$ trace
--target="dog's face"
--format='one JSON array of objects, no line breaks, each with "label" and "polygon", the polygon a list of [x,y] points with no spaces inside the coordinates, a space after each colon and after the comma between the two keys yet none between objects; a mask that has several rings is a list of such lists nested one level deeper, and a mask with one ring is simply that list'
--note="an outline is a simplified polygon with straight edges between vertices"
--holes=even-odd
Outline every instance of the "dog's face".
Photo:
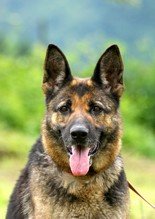
[{"label": "dog's face", "polygon": [[73,78],[67,61],[63,53],[54,45],[49,45],[45,61],[45,72],[43,82],[43,89],[46,96],[47,112],[43,125],[43,141],[46,152],[50,155],[55,163],[66,171],[71,171],[74,176],[83,176],[95,173],[107,168],[112,163],[119,152],[120,148],[120,120],[118,111],[119,101],[121,95],[123,91],[123,82],[122,78],[123,66],[122,61],[118,47],[114,45],[107,49],[105,53],[102,55],[97,64],[92,78],[86,79]]}]

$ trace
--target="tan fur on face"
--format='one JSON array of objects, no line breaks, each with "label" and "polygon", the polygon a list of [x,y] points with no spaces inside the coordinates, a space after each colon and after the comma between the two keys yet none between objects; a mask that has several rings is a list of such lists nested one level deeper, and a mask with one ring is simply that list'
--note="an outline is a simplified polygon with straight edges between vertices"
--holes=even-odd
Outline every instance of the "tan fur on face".
[{"label": "tan fur on face", "polygon": [[54,161],[55,162],[56,162],[59,167],[67,171],[68,172],[70,172],[69,164],[68,163],[68,158],[69,160],[67,153],[63,147],[60,147],[58,143],[52,139],[51,138],[47,132],[45,125],[45,123],[43,123],[42,128],[42,139],[45,150],[46,153],[51,156]]},{"label": "tan fur on face", "polygon": [[103,171],[107,169],[114,161],[116,157],[119,153],[121,148],[121,142],[118,138],[115,143],[110,144],[110,143],[106,145],[107,149],[105,150],[101,150],[100,153],[95,156],[94,156],[93,160],[93,164],[92,165],[94,170],[97,172]]}]

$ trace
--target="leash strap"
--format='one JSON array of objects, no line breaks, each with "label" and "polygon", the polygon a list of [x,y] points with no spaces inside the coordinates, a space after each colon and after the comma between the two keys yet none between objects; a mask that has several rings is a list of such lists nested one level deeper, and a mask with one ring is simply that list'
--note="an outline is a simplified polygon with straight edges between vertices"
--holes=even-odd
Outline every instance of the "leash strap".
[{"label": "leash strap", "polygon": [[141,193],[137,192],[137,191],[128,181],[128,185],[130,189],[134,192],[144,201],[151,207],[154,209],[155,209],[155,206],[150,203],[141,195],[139,194]]}]

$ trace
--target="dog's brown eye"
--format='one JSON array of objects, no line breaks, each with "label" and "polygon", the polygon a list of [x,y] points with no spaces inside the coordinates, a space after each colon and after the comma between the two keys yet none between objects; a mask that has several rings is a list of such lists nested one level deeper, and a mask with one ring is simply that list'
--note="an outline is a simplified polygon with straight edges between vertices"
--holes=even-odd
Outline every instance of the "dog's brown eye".
[{"label": "dog's brown eye", "polygon": [[91,109],[91,113],[97,114],[101,112],[102,112],[102,108],[98,106],[93,106]]},{"label": "dog's brown eye", "polygon": [[62,113],[66,113],[70,111],[70,110],[69,106],[61,106],[59,109],[60,112]]}]

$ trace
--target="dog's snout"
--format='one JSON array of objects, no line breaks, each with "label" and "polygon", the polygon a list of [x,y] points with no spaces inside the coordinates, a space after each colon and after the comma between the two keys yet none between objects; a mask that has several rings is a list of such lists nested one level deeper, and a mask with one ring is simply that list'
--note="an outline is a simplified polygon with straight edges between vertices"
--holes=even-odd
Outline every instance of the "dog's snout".
[{"label": "dog's snout", "polygon": [[70,129],[70,133],[72,138],[73,139],[77,141],[84,140],[87,138],[89,130],[84,126],[80,125],[75,125]]}]

